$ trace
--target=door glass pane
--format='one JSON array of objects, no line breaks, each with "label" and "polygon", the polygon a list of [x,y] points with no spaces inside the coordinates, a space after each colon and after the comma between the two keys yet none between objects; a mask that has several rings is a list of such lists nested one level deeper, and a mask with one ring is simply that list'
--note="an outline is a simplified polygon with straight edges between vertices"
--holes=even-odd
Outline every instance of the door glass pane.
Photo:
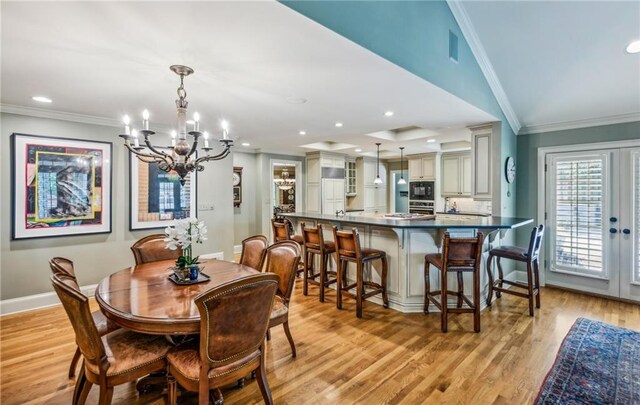
[{"label": "door glass pane", "polygon": [[633,189],[633,205],[632,216],[634,221],[633,250],[634,248],[633,273],[633,283],[640,283],[640,152],[635,152],[632,154],[633,164],[633,181],[632,185]]},{"label": "door glass pane", "polygon": [[554,183],[551,186],[551,223],[555,230],[552,249],[552,270],[606,277],[606,269],[603,262],[603,220],[605,188],[605,170],[606,158],[602,156],[574,156],[567,157],[554,157],[552,165]]}]

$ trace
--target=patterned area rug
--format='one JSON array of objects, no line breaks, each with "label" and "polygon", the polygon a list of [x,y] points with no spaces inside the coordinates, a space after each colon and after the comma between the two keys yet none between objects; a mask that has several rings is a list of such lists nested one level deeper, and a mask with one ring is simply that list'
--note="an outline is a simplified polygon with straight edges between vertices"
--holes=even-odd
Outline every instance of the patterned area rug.
[{"label": "patterned area rug", "polygon": [[554,364],[547,375],[534,404],[640,404],[640,333],[584,318],[578,318],[561,345]]}]

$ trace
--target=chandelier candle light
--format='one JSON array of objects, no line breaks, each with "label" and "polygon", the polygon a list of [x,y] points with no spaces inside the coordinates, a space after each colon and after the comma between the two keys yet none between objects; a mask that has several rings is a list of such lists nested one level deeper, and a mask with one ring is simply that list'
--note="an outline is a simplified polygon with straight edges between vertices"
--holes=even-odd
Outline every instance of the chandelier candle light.
[{"label": "chandelier candle light", "polygon": [[[200,132],[200,115],[196,112],[193,117],[193,130],[187,132],[187,109],[188,103],[186,99],[187,94],[183,84],[184,77],[194,73],[193,69],[180,65],[171,65],[170,70],[180,76],[180,86],[177,90],[178,98],[176,102],[178,121],[178,131],[171,131],[171,147],[159,147],[151,145],[150,136],[156,133],[149,130],[149,112],[145,109],[143,113],[142,129],[138,132],[130,127],[130,119],[128,115],[124,116],[123,121],[125,125],[124,134],[118,135],[125,140],[125,147],[142,161],[148,163],[157,163],[159,168],[167,173],[173,171],[179,175],[181,184],[184,185],[186,181],[185,177],[192,172],[204,170],[203,162],[221,160],[229,155],[233,142],[229,137],[229,127],[227,121],[221,121],[222,137],[219,141],[223,147],[222,151],[215,155],[210,155],[209,136],[208,132]],[[202,135],[204,139],[204,145],[201,149],[206,155],[199,158],[192,158],[198,147],[198,140]],[[144,137],[144,146],[140,146],[139,133]],[[187,139],[187,134],[193,138],[191,145]],[[171,149],[170,154],[160,149]]]}]

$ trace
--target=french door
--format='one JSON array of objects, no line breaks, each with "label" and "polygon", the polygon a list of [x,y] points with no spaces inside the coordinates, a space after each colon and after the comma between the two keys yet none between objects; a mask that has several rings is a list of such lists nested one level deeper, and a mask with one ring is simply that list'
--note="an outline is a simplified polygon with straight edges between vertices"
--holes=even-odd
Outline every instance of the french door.
[{"label": "french door", "polygon": [[640,147],[621,148],[553,153],[546,154],[546,192],[545,213],[547,230],[546,269],[545,276],[547,284],[632,300],[640,301]]}]

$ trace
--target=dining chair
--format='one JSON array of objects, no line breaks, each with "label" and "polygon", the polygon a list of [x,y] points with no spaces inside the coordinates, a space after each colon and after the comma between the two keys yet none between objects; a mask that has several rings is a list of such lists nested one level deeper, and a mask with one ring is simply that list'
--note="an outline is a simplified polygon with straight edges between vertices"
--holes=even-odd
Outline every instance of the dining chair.
[{"label": "dining chair", "polygon": [[[283,218],[282,220],[278,220],[274,219],[271,220],[272,226],[273,237],[274,243],[279,241],[292,240],[299,244],[301,248],[304,242],[303,238],[301,234],[293,234],[293,227],[289,219]],[[301,274],[305,271],[304,262],[302,259],[299,263],[299,266],[297,270],[297,275]]]},{"label": "dining chair", "polygon": [[163,336],[141,334],[122,329],[111,332],[101,337],[94,322],[90,311],[88,298],[76,289],[75,281],[70,278],[54,274],[50,277],[54,288],[75,331],[76,341],[84,359],[82,368],[77,380],[71,404],[84,404],[93,384],[100,385],[99,405],[107,405],[111,403],[114,386],[134,381],[153,372],[165,370],[166,366],[166,354],[170,346]]},{"label": "dining chair", "polygon": [[261,271],[263,266],[267,247],[268,247],[268,239],[262,235],[257,235],[244,239],[242,242],[242,251],[240,259],[240,264],[256,269],[256,270]]},{"label": "dining chair", "polygon": [[288,320],[290,300],[294,287],[296,277],[296,273],[300,259],[300,247],[295,241],[281,241],[272,245],[267,249],[266,258],[266,272],[277,274],[279,278],[278,288],[275,295],[269,323],[269,329],[281,324],[283,325],[284,331],[291,347],[292,357],[296,357],[296,348],[289,327],[289,318]]},{"label": "dining chair", "polygon": [[214,395],[218,396],[217,402],[221,403],[222,399],[219,387],[236,381],[254,371],[265,403],[270,405],[273,403],[266,375],[265,335],[269,325],[269,318],[279,279],[276,274],[260,273],[221,285],[200,294],[194,299],[201,318],[199,343],[192,343],[172,349],[167,355],[167,371],[169,404],[175,405],[177,400],[177,384],[190,391],[199,393],[199,404],[207,404],[210,396],[210,390],[215,389]]},{"label": "dining chair", "polygon": [[[61,257],[53,257],[49,262],[52,273],[59,277],[68,279],[68,284],[80,292],[80,289],[75,274],[74,266],[71,260]],[[102,336],[119,328],[119,326],[108,320],[100,310],[91,313],[93,321],[96,326],[99,335]],[[75,371],[81,355],[80,348],[77,347],[69,368],[68,377],[71,378],[75,377]]]},{"label": "dining chair", "polygon": [[182,249],[179,247],[175,250],[168,249],[164,240],[167,237],[163,234],[154,234],[145,237],[135,242],[131,247],[134,257],[136,265],[152,262],[172,259],[177,260],[182,254]]}]

